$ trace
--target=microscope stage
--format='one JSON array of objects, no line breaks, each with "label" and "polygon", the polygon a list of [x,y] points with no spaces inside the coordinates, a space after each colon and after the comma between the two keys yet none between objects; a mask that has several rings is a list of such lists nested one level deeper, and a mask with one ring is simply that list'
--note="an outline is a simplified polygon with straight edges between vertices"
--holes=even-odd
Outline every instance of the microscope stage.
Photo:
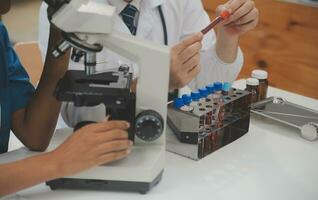
[{"label": "microscope stage", "polygon": [[118,71],[114,70],[87,76],[84,71],[76,70],[71,70],[67,71],[63,78],[59,82],[55,90],[54,94],[59,101],[73,102],[77,106],[86,106],[97,105],[103,103],[109,106],[123,108],[129,103],[130,91],[132,80],[132,74],[127,71],[120,71],[121,69],[120,67]]}]

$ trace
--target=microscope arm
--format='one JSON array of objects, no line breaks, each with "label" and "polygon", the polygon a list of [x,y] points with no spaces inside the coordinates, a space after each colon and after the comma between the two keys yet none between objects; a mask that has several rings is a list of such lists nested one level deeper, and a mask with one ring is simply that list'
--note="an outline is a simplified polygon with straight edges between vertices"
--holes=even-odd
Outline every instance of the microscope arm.
[{"label": "microscope arm", "polygon": [[[155,45],[151,42],[134,37],[128,34],[113,31],[111,34],[93,35],[88,35],[88,41],[93,40],[99,44],[137,63],[140,68],[137,87],[136,112],[137,114],[145,110],[153,110],[158,112],[165,119],[167,115],[167,105],[168,97],[170,62],[170,52],[168,47]],[[165,139],[163,136],[158,142],[162,143]]]},{"label": "microscope arm", "polygon": [[[137,109],[151,109],[159,111],[162,110],[166,110],[162,106],[166,107],[167,99],[167,93],[169,85],[169,80],[170,52],[168,47],[154,45],[151,42],[139,39],[128,34],[113,31],[115,32],[106,35],[89,35],[89,39],[94,38],[98,39],[98,43],[131,60],[137,63],[140,68],[140,74],[138,78],[137,91]],[[166,117],[166,113],[159,113]],[[139,113],[141,110],[137,110]]]}]

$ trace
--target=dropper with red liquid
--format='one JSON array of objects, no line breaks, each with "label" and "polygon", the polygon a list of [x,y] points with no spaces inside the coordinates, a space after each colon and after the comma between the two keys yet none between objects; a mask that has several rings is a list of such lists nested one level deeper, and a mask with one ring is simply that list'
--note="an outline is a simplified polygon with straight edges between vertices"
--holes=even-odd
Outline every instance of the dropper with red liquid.
[{"label": "dropper with red liquid", "polygon": [[221,12],[220,16],[216,17],[207,27],[202,30],[201,31],[203,35],[204,33],[204,35],[214,28],[216,25],[225,20],[229,18],[231,14],[230,13],[229,11],[225,10]]}]

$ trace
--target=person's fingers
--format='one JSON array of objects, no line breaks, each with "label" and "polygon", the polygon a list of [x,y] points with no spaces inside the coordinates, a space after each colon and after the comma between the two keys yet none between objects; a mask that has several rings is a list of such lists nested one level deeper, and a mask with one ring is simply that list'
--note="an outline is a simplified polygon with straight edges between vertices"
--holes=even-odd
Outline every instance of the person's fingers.
[{"label": "person's fingers", "polygon": [[188,78],[187,83],[191,82],[200,72],[201,70],[201,66],[200,64],[192,68],[192,70],[188,72],[187,78],[187,80]]},{"label": "person's fingers", "polygon": [[225,5],[226,9],[232,14],[238,9],[245,3],[246,3],[247,0],[232,0],[228,2]]},{"label": "person's fingers", "polygon": [[201,32],[195,33],[191,35],[186,38],[181,42],[172,48],[174,49],[176,53],[180,53],[185,49],[191,45],[197,42],[198,42],[202,41],[203,37],[203,34]]},{"label": "person's fingers", "polygon": [[245,24],[237,26],[236,27],[236,28],[239,32],[244,33],[256,27],[258,23],[258,22],[257,18],[256,20],[254,20]]},{"label": "person's fingers", "polygon": [[105,122],[98,123],[94,124],[91,124],[87,126],[84,127],[84,129],[88,131],[88,130],[96,132],[103,132],[108,131],[114,129],[121,129],[125,130],[129,128],[130,124],[128,122],[124,121],[107,121]]},{"label": "person's fingers", "polygon": [[128,139],[128,132],[122,129],[112,129],[111,131],[99,132],[99,134],[94,135],[94,139],[96,139],[98,143],[104,143],[110,141],[117,140],[121,140]]},{"label": "person's fingers", "polygon": [[256,8],[254,9],[246,15],[239,19],[235,21],[235,24],[238,25],[244,25],[249,23],[257,19],[259,14],[258,8],[257,10]]},{"label": "person's fingers", "polygon": [[254,1],[248,1],[245,3],[239,8],[234,12],[231,15],[227,21],[226,24],[228,24],[237,20],[238,20],[243,17],[249,13],[255,8],[255,4]]},{"label": "person's fingers", "polygon": [[115,161],[120,160],[126,157],[130,154],[131,150],[126,150],[122,151],[109,153],[103,155],[98,158],[98,165],[101,165],[109,163]]},{"label": "person's fingers", "polygon": [[194,56],[199,53],[202,48],[202,44],[201,42],[197,42],[193,44],[187,48],[181,53],[179,58],[180,58],[181,63],[185,64],[187,62]]},{"label": "person's fingers", "polygon": [[98,145],[97,147],[97,151],[100,153],[98,154],[106,154],[106,153],[122,151],[130,149],[132,145],[132,142],[129,140],[118,140],[114,141],[108,142]]},{"label": "person's fingers", "polygon": [[184,62],[184,69],[190,71],[188,72],[192,71],[194,67],[198,66],[200,63],[200,53],[198,53],[196,54],[189,59],[185,64]]},{"label": "person's fingers", "polygon": [[232,1],[237,1],[235,0],[230,0],[224,4],[223,5],[227,7],[230,7],[228,6],[234,2]]},{"label": "person's fingers", "polygon": [[110,121],[109,120],[111,116],[109,115],[107,115],[103,121],[104,122]]}]

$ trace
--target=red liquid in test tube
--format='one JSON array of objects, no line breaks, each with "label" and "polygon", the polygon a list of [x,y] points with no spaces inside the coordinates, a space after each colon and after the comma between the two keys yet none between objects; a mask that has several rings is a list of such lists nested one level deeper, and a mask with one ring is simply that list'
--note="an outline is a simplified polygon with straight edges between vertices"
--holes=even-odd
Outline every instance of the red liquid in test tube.
[{"label": "red liquid in test tube", "polygon": [[229,11],[226,10],[224,11],[219,15],[221,16],[216,17],[208,26],[201,31],[203,35],[204,34],[205,35],[207,33],[212,29],[219,23],[224,20],[228,19],[230,16],[230,15]]}]

